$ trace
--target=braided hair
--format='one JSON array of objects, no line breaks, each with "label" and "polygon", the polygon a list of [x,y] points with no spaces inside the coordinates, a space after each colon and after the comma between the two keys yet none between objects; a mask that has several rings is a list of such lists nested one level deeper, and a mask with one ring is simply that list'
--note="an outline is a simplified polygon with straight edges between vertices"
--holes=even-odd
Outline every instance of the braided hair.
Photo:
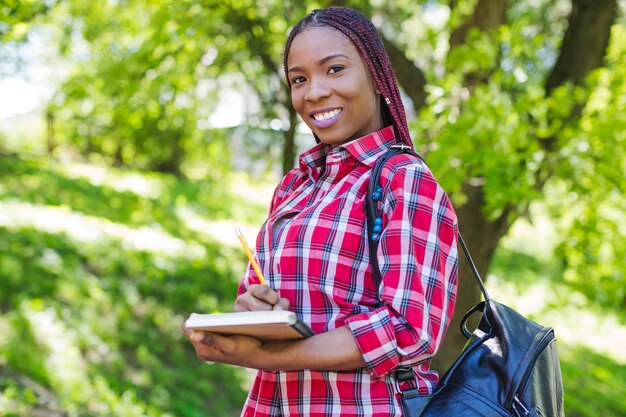
[{"label": "braided hair", "polygon": [[[381,94],[381,109],[383,122],[386,126],[391,123],[394,127],[397,140],[413,148],[413,144],[409,132],[404,108],[395,75],[379,34],[375,27],[369,19],[360,13],[352,9],[344,7],[329,7],[329,8],[313,10],[293,27],[287,39],[283,60],[285,75],[287,75],[287,59],[292,42],[296,35],[311,27],[329,27],[337,30],[346,35],[357,48],[367,65],[377,88]],[[290,79],[286,77],[289,88],[291,88]]]}]

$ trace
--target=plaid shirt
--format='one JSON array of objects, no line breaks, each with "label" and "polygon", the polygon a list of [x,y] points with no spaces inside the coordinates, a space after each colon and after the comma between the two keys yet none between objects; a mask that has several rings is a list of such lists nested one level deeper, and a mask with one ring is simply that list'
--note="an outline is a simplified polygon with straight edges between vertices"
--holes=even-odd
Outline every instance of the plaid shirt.
[{"label": "plaid shirt", "polygon": [[[399,366],[411,366],[421,393],[431,393],[438,380],[437,373],[429,369],[430,361],[440,345],[453,312],[457,279],[457,221],[451,203],[426,166],[414,157],[407,155],[397,156],[387,163],[381,174],[383,227],[378,250],[379,265],[383,279],[379,289],[382,305],[378,301],[369,258],[365,220],[365,198],[372,167],[376,161],[395,141],[392,127],[388,127],[333,149],[321,143],[300,156],[300,167],[290,171],[276,189],[268,218],[258,236],[256,243],[258,261],[270,286],[290,301],[292,310],[318,334],[348,325],[368,366],[351,371],[318,371],[258,372],[242,414],[246,417],[275,416],[402,416],[398,385],[394,371]],[[249,268],[238,289],[243,293],[248,285],[259,282],[253,270]]]}]

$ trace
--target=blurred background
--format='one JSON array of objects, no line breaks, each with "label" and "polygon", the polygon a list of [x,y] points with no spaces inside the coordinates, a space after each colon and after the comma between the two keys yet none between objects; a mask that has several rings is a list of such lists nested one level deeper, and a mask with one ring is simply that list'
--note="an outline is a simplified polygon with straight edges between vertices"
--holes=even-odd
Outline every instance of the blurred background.
[{"label": "blurred background", "polygon": [[[493,298],[556,330],[564,376],[566,416],[626,416],[626,199],[626,25],[624,0],[418,0],[333,2],[170,0],[0,0],[0,416],[239,416],[251,375],[243,369],[199,362],[179,329],[189,312],[230,311],[246,261],[232,228],[238,225],[252,245],[266,213],[275,183],[315,141],[293,111],[282,73],[282,52],[289,28],[313,8],[335,5],[353,6],[372,18],[382,35],[403,92],[414,143],[455,203],[463,232]],[[479,301],[478,289],[462,263],[457,317]],[[435,365],[443,373],[464,344],[455,324]]]}]

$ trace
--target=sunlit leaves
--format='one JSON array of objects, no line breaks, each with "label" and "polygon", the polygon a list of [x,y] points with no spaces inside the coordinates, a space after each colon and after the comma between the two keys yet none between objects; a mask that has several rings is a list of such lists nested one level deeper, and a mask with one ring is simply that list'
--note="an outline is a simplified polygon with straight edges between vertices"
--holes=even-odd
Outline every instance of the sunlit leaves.
[{"label": "sunlit leaves", "polygon": [[4,0],[0,6],[0,42],[13,41],[20,41],[24,40],[30,29],[32,23],[40,17],[48,12],[59,1],[55,0],[40,1],[36,0]]},{"label": "sunlit leaves", "polygon": [[605,68],[595,71],[589,82],[597,86],[590,95],[588,104],[580,120],[580,129],[575,132],[561,152],[563,161],[559,166],[558,191],[563,194],[558,201],[548,200],[553,210],[558,213],[566,209],[567,214],[561,218],[561,232],[565,239],[560,248],[560,254],[568,267],[566,279],[593,300],[603,305],[623,309],[626,304],[624,256],[626,249],[623,238],[626,234],[625,222],[626,204],[623,197],[626,193],[626,181],[623,173],[626,169],[626,71],[622,64],[626,58],[626,33],[623,27],[615,26],[612,34],[615,40],[609,49]]},{"label": "sunlit leaves", "polygon": [[[197,87],[199,80],[208,75],[207,51],[216,50],[204,29],[220,19],[218,15],[208,14],[199,5],[189,8],[176,4],[133,1],[122,4],[107,1],[94,6],[81,2],[70,2],[70,7],[63,11],[71,18],[75,49],[87,51],[75,74],[67,80],[52,106],[61,139],[77,147],[84,154],[97,154],[114,163],[179,173],[186,153],[199,147],[205,139],[205,132],[196,128],[198,120],[211,111],[214,95],[198,94]],[[218,165],[213,168],[217,170],[224,168]]]}]

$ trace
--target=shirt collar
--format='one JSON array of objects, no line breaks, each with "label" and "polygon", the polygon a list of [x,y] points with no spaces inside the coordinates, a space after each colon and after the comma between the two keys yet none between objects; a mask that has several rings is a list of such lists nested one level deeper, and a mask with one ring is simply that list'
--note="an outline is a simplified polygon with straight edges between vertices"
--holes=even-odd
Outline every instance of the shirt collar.
[{"label": "shirt collar", "polygon": [[388,148],[396,143],[393,126],[388,126],[380,130],[371,133],[359,139],[354,140],[340,146],[347,150],[349,152],[360,162],[368,166],[373,167],[380,156],[388,150]]},{"label": "shirt collar", "polygon": [[347,151],[352,157],[362,164],[373,167],[377,159],[391,146],[396,143],[393,125],[387,127],[341,145],[333,149],[328,144],[320,143],[304,153],[300,155],[300,168],[303,173],[311,173],[327,163],[327,158],[331,158],[344,159]]}]

